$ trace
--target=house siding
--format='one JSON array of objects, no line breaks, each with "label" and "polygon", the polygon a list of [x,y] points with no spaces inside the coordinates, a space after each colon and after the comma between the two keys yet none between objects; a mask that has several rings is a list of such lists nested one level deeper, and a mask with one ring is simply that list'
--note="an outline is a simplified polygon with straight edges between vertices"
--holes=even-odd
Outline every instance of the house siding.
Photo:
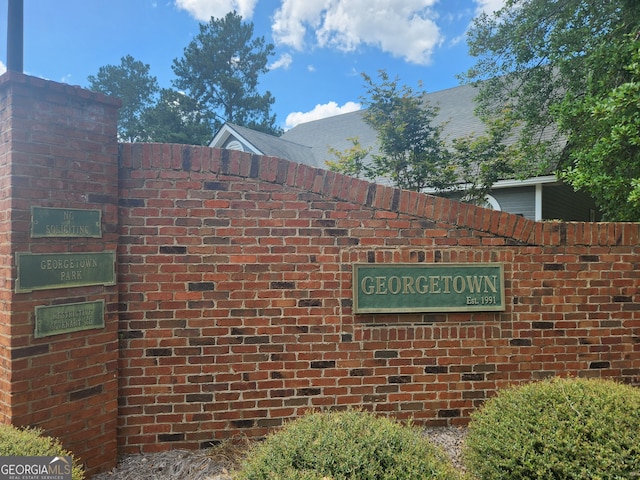
[{"label": "house siding", "polygon": [[535,186],[528,187],[506,188],[492,191],[491,194],[499,203],[502,211],[523,216],[528,219],[535,220]]},{"label": "house siding", "polygon": [[569,221],[593,221],[597,220],[595,203],[590,197],[582,193],[574,191],[569,185],[561,184],[556,185],[543,185],[543,197],[542,210],[543,218],[551,220],[556,219],[561,219]]}]

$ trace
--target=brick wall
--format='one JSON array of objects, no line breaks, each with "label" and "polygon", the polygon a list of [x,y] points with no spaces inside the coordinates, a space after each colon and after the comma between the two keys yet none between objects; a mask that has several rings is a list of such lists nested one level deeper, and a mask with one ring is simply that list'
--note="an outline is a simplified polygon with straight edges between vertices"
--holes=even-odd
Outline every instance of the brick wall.
[{"label": "brick wall", "polygon": [[[117,245],[117,159],[116,118],[119,101],[69,86],[10,72],[0,77],[0,239],[0,268],[2,275],[0,286],[0,421],[20,426],[36,426],[57,437],[85,463],[89,473],[116,463],[117,385],[117,288],[98,286],[52,289],[22,293],[15,292],[17,270],[16,253],[48,253],[114,251]],[[33,206],[61,208],[98,209],[102,214],[102,238],[33,238],[31,234],[31,210]],[[105,300],[105,328],[34,338],[35,307]]]},{"label": "brick wall", "polygon": [[10,345],[10,316],[12,293],[12,262],[13,264],[11,241],[11,155],[10,146],[11,124],[10,119],[11,113],[9,92],[4,88],[0,88],[0,277],[2,281],[0,285],[0,420],[3,424],[10,423],[11,413],[10,409],[11,403],[10,390],[11,368],[9,351]]},{"label": "brick wall", "polygon": [[[237,433],[258,436],[309,409],[357,406],[431,425],[465,424],[471,411],[500,387],[554,375],[613,377],[632,384],[640,384],[639,224],[535,223],[524,218],[369,183],[282,160],[241,153],[175,145],[129,144],[120,146],[120,242],[118,247],[120,307],[120,391],[119,444],[122,454],[204,446]],[[505,312],[353,315],[350,266],[354,263],[500,262],[504,264],[507,307]]]},{"label": "brick wall", "polygon": [[[0,271],[0,422],[42,427],[82,458],[90,474],[114,465],[117,452],[124,454],[206,446],[237,433],[259,436],[309,409],[357,406],[430,425],[465,424],[471,411],[503,386],[555,375],[609,377],[640,385],[639,224],[535,223],[520,217],[381,186],[278,159],[199,147],[145,144],[116,144],[117,101],[84,90],[11,72],[0,78]],[[505,312],[353,315],[351,285],[353,263],[463,263],[496,262],[504,264],[506,303]],[[117,249],[117,285],[46,289],[29,292],[16,291],[17,253],[103,252]],[[33,206],[100,210],[102,215],[101,238],[35,238],[30,233]],[[36,307],[105,300],[105,327],[38,338],[34,334]]]}]

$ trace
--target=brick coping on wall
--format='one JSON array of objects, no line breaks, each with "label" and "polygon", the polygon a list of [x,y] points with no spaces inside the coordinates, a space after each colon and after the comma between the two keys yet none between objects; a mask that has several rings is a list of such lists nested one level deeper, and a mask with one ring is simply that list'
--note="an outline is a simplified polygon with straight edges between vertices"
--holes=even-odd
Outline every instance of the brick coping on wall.
[{"label": "brick coping on wall", "polygon": [[99,92],[95,92],[81,87],[39,78],[14,71],[7,71],[0,76],[0,88],[12,85],[21,85],[36,89],[49,90],[53,92],[65,94],[70,98],[83,99],[88,102],[108,104],[118,109],[122,104],[122,100],[116,97],[106,95]]},{"label": "brick coping on wall", "polygon": [[232,150],[218,150],[207,147],[188,146],[176,144],[129,144],[120,144],[120,152],[133,163],[141,161],[145,150],[152,151],[155,155],[147,168],[164,168],[216,174],[231,175],[299,188],[328,197],[382,210],[412,215],[453,225],[463,226],[498,237],[506,244],[562,246],[567,244],[609,246],[636,246],[640,240],[640,224],[631,222],[575,222],[553,221],[538,222],[518,215],[488,209],[440,197],[373,183],[327,170],[272,157],[263,156]]}]

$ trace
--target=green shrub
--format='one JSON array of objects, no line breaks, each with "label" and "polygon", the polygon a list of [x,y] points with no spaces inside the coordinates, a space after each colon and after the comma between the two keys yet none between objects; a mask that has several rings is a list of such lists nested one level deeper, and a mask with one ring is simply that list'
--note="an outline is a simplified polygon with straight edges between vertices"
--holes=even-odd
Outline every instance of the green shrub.
[{"label": "green shrub", "polygon": [[241,480],[373,480],[377,479],[394,480],[460,479],[459,475],[447,460],[445,455],[415,428],[359,410],[350,410],[342,412],[322,413],[310,413],[290,423],[251,450],[235,478]]},{"label": "green shrub", "polygon": [[42,431],[38,429],[28,428],[17,428],[10,425],[0,424],[0,456],[71,456],[73,460],[72,476],[73,480],[80,480],[84,479],[84,472],[82,467],[73,456],[71,453],[64,449],[58,440],[53,438],[42,435]]},{"label": "green shrub", "polygon": [[467,470],[477,478],[483,480],[506,479],[627,479],[640,477],[640,390],[611,381],[578,379],[553,379],[503,390],[473,415],[465,443],[464,457]]}]

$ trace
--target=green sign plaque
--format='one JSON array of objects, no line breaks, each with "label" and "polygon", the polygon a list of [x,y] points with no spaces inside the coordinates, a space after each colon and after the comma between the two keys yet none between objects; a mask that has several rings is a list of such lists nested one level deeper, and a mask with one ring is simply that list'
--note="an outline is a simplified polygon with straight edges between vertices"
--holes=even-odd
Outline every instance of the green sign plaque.
[{"label": "green sign plaque", "polygon": [[401,313],[408,312],[505,311],[504,280],[503,265],[496,263],[459,264],[447,263],[435,264],[353,264],[353,301],[355,313]]},{"label": "green sign plaque", "polygon": [[102,235],[101,224],[101,210],[85,209],[70,209],[60,208],[38,207],[34,206],[31,210],[31,237],[35,238],[42,237],[79,237],[100,238]]},{"label": "green sign plaque", "polygon": [[104,319],[104,300],[51,306],[37,306],[35,309],[35,338],[40,338],[53,335],[91,329],[104,328],[105,324]]},{"label": "green sign plaque", "polygon": [[41,290],[96,285],[115,285],[115,252],[110,250],[105,252],[77,253],[54,253],[46,254],[16,253],[16,258],[18,269],[18,275],[15,288],[17,293],[28,292],[35,290]]}]

